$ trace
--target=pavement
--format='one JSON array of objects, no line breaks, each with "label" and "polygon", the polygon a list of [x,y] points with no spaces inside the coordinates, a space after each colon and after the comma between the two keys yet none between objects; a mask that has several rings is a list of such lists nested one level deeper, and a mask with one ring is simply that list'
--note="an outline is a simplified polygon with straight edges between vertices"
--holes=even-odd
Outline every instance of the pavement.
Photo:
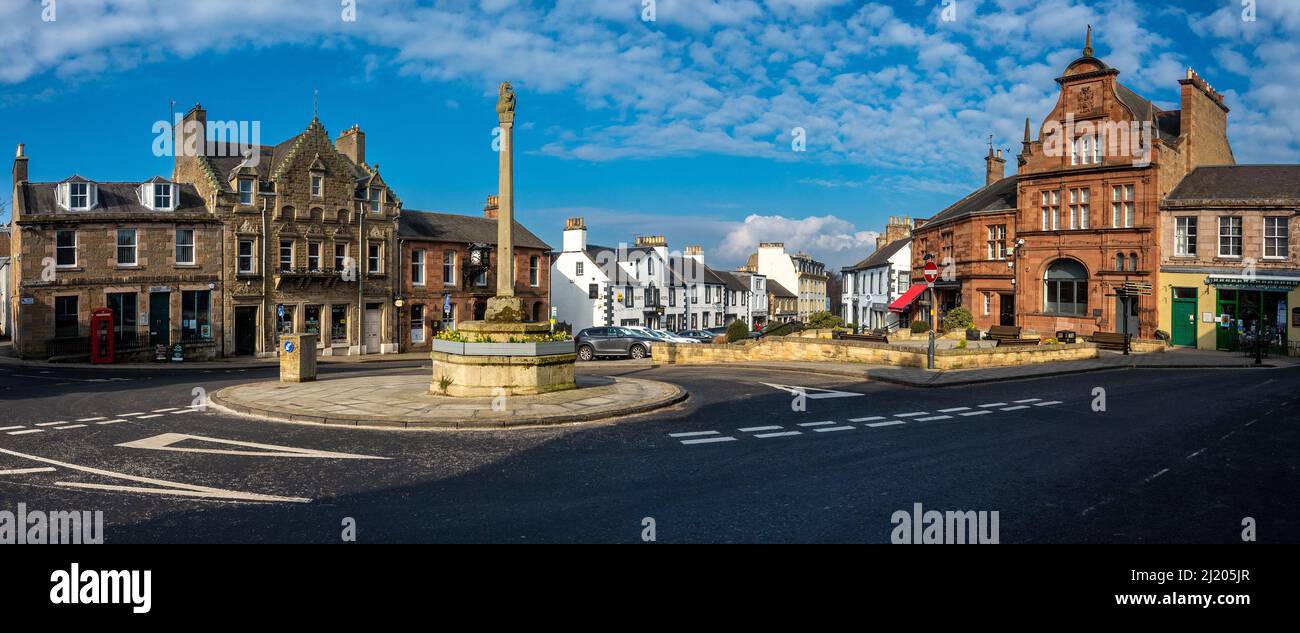
[{"label": "pavement", "polygon": [[476,429],[584,422],[638,414],[676,404],[687,398],[686,390],[668,383],[627,377],[577,376],[579,388],[536,395],[465,398],[430,395],[430,375],[411,376],[377,376],[331,379],[303,383],[259,382],[227,387],[211,395],[213,404],[243,414],[283,421],[397,429]]},{"label": "pavement", "polygon": [[1164,352],[1126,355],[1102,349],[1098,359],[1044,363],[980,369],[932,370],[921,368],[841,362],[799,362],[763,361],[734,363],[729,366],[779,369],[862,379],[914,387],[949,387],[1048,377],[1122,369],[1237,369],[1295,367],[1300,364],[1300,358],[1276,356],[1264,359],[1262,366],[1256,367],[1253,359],[1235,353],[1195,350],[1171,349]]},{"label": "pavement", "polygon": [[[625,421],[455,433],[412,433],[306,424],[275,424],[203,406],[206,394],[274,377],[274,371],[254,368],[181,373],[162,369],[113,375],[78,369],[0,367],[0,509],[103,510],[106,543],[253,542],[261,543],[342,542],[342,520],[354,519],[358,542],[641,542],[650,518],[659,542],[890,542],[892,514],[921,502],[928,511],[999,511],[1001,543],[1240,543],[1243,517],[1257,521],[1259,542],[1300,542],[1300,470],[1300,367],[1242,371],[1213,369],[1115,370],[925,390],[871,380],[774,368],[729,366],[661,367],[620,360],[578,364],[579,376],[648,379],[677,385],[691,394],[687,401]],[[325,367],[335,379],[428,377],[428,369],[382,364]]]}]

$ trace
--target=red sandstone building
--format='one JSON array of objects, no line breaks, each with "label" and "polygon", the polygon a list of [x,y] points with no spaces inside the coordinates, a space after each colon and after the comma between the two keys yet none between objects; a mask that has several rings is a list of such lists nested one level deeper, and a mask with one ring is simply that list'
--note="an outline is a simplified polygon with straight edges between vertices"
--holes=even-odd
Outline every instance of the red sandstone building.
[{"label": "red sandstone building", "polygon": [[1226,136],[1226,107],[1221,96],[1190,70],[1181,84],[1180,110],[1165,111],[1119,82],[1120,72],[1093,56],[1090,34],[1082,56],[1070,63],[1057,81],[1060,87],[1058,102],[1039,127],[1036,141],[1028,119],[1016,174],[1005,178],[1003,154],[991,150],[986,159],[986,185],[944,210],[916,229],[913,253],[914,279],[920,280],[925,255],[932,254],[946,274],[935,284],[941,316],[956,305],[969,308],[979,329],[1001,324],[1021,326],[1048,335],[1062,329],[1084,334],[1125,331],[1152,338],[1159,323],[1156,297],[1142,297],[1129,313],[1114,297],[1116,287],[1131,281],[1158,284],[1160,202],[1192,168],[1203,165],[1230,165],[1236,163]]}]

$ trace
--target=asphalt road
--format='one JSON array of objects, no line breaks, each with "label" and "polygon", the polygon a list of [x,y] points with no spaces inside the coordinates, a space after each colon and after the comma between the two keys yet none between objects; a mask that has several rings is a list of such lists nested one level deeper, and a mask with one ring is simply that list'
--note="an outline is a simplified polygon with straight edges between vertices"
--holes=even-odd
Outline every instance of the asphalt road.
[{"label": "asphalt road", "polygon": [[[893,513],[920,503],[926,511],[998,511],[1000,542],[1241,542],[1242,518],[1253,517],[1260,542],[1300,542],[1300,480],[1299,369],[1125,370],[946,389],[916,389],[816,374],[720,367],[659,368],[609,361],[580,364],[580,372],[629,374],[682,384],[691,400],[670,410],[607,423],[502,431],[385,431],[266,422],[192,408],[197,391],[275,377],[273,369],[94,372],[53,368],[0,367],[0,509],[103,510],[107,542],[340,542],[345,519],[355,520],[359,542],[640,542],[648,516],[659,542],[889,542]],[[322,377],[423,372],[418,363],[321,366]]]}]

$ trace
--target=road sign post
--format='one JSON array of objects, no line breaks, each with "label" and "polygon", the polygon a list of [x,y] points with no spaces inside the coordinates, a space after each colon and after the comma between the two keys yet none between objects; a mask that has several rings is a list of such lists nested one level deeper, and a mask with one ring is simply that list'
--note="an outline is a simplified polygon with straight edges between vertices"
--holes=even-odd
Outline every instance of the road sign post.
[{"label": "road sign post", "polygon": [[925,265],[923,270],[930,296],[930,326],[928,336],[927,369],[935,369],[936,332],[937,324],[937,303],[934,283],[938,276],[937,266],[934,262],[931,255],[927,255]]}]

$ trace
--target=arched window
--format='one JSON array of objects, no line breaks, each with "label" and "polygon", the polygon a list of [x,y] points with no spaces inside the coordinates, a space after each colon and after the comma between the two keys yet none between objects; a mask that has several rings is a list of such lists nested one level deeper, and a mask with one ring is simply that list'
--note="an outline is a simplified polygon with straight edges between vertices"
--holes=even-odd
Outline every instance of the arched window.
[{"label": "arched window", "polygon": [[1119,271],[1123,271],[1125,268],[1125,258],[1123,253],[1117,253],[1116,256],[1115,270]]},{"label": "arched window", "polygon": [[1138,257],[1136,253],[1130,253],[1129,258],[1129,270],[1134,271],[1138,270]]},{"label": "arched window", "polygon": [[1086,269],[1077,261],[1062,259],[1055,262],[1049,267],[1045,275],[1044,296],[1044,312],[1048,314],[1073,315],[1081,316],[1087,314],[1088,302],[1088,277]]}]

